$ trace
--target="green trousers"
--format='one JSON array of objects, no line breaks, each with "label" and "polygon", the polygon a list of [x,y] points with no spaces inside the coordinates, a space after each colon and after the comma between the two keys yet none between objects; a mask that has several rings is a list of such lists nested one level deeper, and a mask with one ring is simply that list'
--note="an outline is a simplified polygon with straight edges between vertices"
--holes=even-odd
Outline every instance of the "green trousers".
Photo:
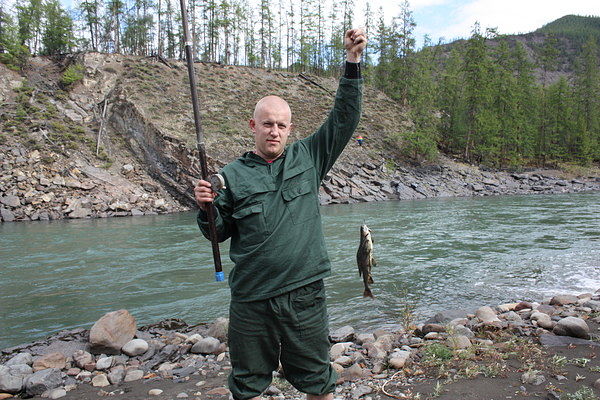
[{"label": "green trousers", "polygon": [[302,392],[315,395],[320,395],[333,392],[337,376],[329,361],[328,322],[323,281],[319,280],[290,292],[264,300],[249,302],[237,302],[232,299],[230,307],[229,340],[229,347],[232,369],[228,382],[230,390],[236,400],[243,400],[258,396],[271,384],[272,372],[276,370],[281,362],[286,379],[297,389]]}]

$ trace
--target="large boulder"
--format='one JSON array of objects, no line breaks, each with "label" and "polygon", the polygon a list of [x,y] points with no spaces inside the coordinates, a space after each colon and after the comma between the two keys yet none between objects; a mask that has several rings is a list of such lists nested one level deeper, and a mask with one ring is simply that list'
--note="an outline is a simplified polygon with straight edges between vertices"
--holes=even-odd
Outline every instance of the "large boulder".
[{"label": "large boulder", "polygon": [[0,366],[0,392],[17,393],[21,391],[23,384],[23,377],[19,375],[13,375],[11,372],[9,367]]},{"label": "large boulder", "polygon": [[31,396],[41,395],[43,393],[48,390],[56,388],[62,384],[62,377],[60,369],[52,368],[54,369],[46,369],[36,372],[27,378],[24,383],[27,394]]},{"label": "large boulder", "polygon": [[122,347],[134,337],[136,330],[136,322],[134,317],[126,310],[120,310],[107,313],[94,324],[90,331],[90,341],[92,353],[119,354]]},{"label": "large boulder", "polygon": [[27,353],[23,352],[25,353],[20,353],[14,356],[10,359],[3,365],[7,366],[24,364],[28,365],[32,365],[33,361],[33,356],[29,353]]},{"label": "large boulder", "polygon": [[560,336],[567,336],[584,339],[589,339],[589,335],[590,329],[586,322],[583,319],[575,317],[566,317],[557,322],[552,332]]}]

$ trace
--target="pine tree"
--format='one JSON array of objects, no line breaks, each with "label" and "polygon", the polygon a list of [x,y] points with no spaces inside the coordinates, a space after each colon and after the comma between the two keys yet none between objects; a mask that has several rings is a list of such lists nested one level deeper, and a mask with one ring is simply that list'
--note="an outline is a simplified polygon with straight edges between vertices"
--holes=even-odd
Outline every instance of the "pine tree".
[{"label": "pine tree", "polygon": [[446,64],[440,73],[438,96],[436,102],[437,106],[440,111],[440,144],[442,149],[446,152],[454,154],[459,154],[466,147],[465,132],[467,131],[466,120],[467,115],[464,88],[464,78],[463,74],[464,66],[464,55],[462,49],[458,47],[452,50]]},{"label": "pine tree", "polygon": [[582,53],[577,62],[575,85],[577,112],[578,118],[576,128],[577,135],[576,142],[572,144],[572,150],[582,164],[588,164],[595,159],[600,159],[600,70],[598,62],[599,56],[597,44],[593,37],[590,37],[583,47]]},{"label": "pine tree", "polygon": [[42,32],[42,26],[44,9],[42,0],[29,0],[16,6],[17,10],[18,32],[20,44],[27,46],[29,50],[32,54],[36,54],[40,48]]},{"label": "pine tree", "polygon": [[90,44],[93,51],[97,51],[99,46],[100,24],[100,5],[99,0],[83,0],[79,5],[80,12],[82,16],[84,22],[87,27],[88,31]]},{"label": "pine tree", "polygon": [[493,109],[493,89],[491,85],[493,81],[494,68],[490,60],[486,43],[488,37],[480,33],[479,24],[475,24],[472,34],[467,43],[464,68],[465,83],[466,117],[466,125],[464,153],[465,160],[481,162],[487,153],[498,153],[499,142],[498,138],[499,124]]},{"label": "pine tree", "polygon": [[43,54],[51,55],[70,52],[74,45],[73,26],[73,22],[71,18],[62,7],[59,0],[47,0],[44,9],[45,22],[44,31],[42,39],[43,50]]}]

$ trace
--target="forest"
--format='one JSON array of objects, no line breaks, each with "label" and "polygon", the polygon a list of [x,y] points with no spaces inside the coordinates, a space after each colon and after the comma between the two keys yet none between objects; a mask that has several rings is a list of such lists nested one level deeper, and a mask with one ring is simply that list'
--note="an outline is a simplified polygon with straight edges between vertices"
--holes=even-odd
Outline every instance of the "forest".
[{"label": "forest", "polygon": [[[516,168],[574,163],[586,165],[600,162],[600,17],[566,16],[527,35],[503,35],[493,28],[482,28],[475,22],[469,39],[434,43],[426,36],[422,47],[417,48],[414,32],[416,25],[409,1],[403,0],[397,17],[389,18],[381,9],[373,11],[367,1],[362,19],[370,41],[363,58],[365,80],[404,106],[412,122],[410,127],[398,127],[398,131],[389,133],[386,140],[406,156],[416,161],[433,160],[440,152],[472,163],[498,168]],[[337,76],[344,61],[343,32],[354,24],[354,0],[303,1],[263,0],[253,3],[246,0],[191,0],[188,4],[194,51],[199,61],[310,73],[323,76]],[[171,0],[81,0],[67,11],[58,0],[24,0],[13,6],[0,0],[0,62],[15,70],[25,69],[32,54],[52,56],[81,51],[93,51],[178,59],[184,58],[179,3]],[[536,40],[523,39],[529,35]]]}]

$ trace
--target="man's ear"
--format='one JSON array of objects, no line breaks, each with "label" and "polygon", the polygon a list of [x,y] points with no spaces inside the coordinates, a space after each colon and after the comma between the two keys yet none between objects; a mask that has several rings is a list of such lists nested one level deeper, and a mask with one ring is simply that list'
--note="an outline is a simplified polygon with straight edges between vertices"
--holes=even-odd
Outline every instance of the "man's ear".
[{"label": "man's ear", "polygon": [[293,123],[290,123],[289,129],[291,133],[294,129],[295,127],[295,125]]},{"label": "man's ear", "polygon": [[255,130],[256,123],[254,119],[255,118],[251,118],[249,121],[249,126],[254,133]]}]

